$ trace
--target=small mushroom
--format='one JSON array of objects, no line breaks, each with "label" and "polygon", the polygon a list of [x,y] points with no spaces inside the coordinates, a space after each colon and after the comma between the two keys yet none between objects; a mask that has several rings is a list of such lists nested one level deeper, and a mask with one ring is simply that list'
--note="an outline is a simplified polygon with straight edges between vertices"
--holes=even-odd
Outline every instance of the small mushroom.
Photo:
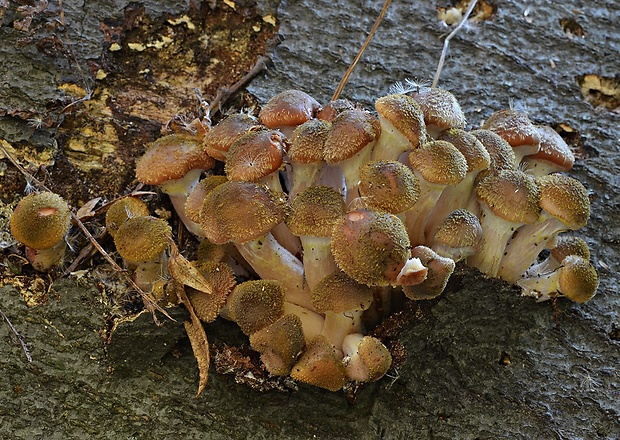
[{"label": "small mushroom", "polygon": [[262,108],[259,114],[259,121],[268,128],[280,130],[285,136],[290,137],[296,127],[313,118],[321,105],[313,98],[304,92],[297,90],[288,90],[278,94],[269,100]]},{"label": "small mushroom", "polygon": [[449,258],[456,262],[460,261],[480,251],[483,241],[483,231],[478,218],[469,211],[462,209],[458,209],[449,214],[441,224],[434,236],[432,248],[437,254],[443,257]]},{"label": "small mushroom", "polygon": [[322,335],[318,335],[306,345],[305,349],[298,361],[291,370],[291,377],[296,380],[326,389],[332,391],[338,391],[344,386],[346,378],[345,375],[345,367],[339,354],[326,337]]},{"label": "small mushroom", "polygon": [[358,109],[342,111],[332,122],[332,127],[328,134],[324,148],[324,159],[330,166],[331,172],[343,176],[346,187],[346,200],[349,201],[357,197],[357,188],[359,180],[359,170],[362,165],[369,161],[374,146],[380,134],[380,125],[376,118],[364,111]]},{"label": "small mushroom", "polygon": [[362,315],[363,311],[368,309],[373,303],[373,291],[367,286],[359,283],[340,271],[337,271],[324,277],[316,286],[312,293],[312,303],[317,311],[325,314],[325,322],[322,332],[337,350],[342,350],[342,342],[345,336],[352,333],[359,333],[363,332]]},{"label": "small mushroom", "polygon": [[288,375],[293,367],[304,347],[305,341],[302,329],[302,324],[299,316],[288,314],[283,316],[273,323],[250,335],[250,344],[253,349],[260,353],[262,361],[266,368],[272,375],[283,376]]},{"label": "small mushroom", "polygon": [[392,357],[388,349],[377,338],[370,336],[365,336],[358,333],[346,336],[343,343],[343,349],[345,356],[344,361],[346,374],[348,378],[357,382],[373,382],[378,380],[386,374],[392,364]]},{"label": "small mushroom", "polygon": [[540,195],[539,203],[541,210],[541,214],[535,223],[525,225],[519,228],[516,233],[507,244],[497,275],[510,283],[516,282],[535,260],[540,252],[557,234],[569,230],[576,230],[585,226],[590,214],[590,204],[587,191],[579,181],[570,177],[559,174],[553,174],[540,177],[536,180]]},{"label": "small mushroom", "polygon": [[412,251],[412,257],[417,258],[420,262],[427,270],[426,277],[422,282],[403,286],[403,291],[409,299],[418,300],[427,300],[435,298],[442,293],[449,279],[455,268],[455,262],[450,258],[442,257],[431,249],[425,246],[416,246]]},{"label": "small mushroom", "polygon": [[325,142],[331,127],[331,123],[320,119],[312,119],[297,127],[292,135],[291,141],[291,145],[288,151],[288,157],[290,169],[290,185],[289,196],[292,200],[302,191],[315,183],[325,163],[323,159]]},{"label": "small mushroom", "polygon": [[465,128],[466,120],[461,108],[453,94],[445,90],[437,88],[422,87],[411,95],[418,103],[423,113],[427,132],[431,138],[436,139],[439,134],[444,131],[451,128]]},{"label": "small mushroom", "polygon": [[199,225],[187,218],[185,211],[185,204],[188,196],[197,184],[203,171],[212,169],[216,161],[205,153],[199,139],[194,136],[174,134],[157,139],[136,163],[136,176],[139,181],[148,185],[156,185],[169,196],[175,210],[190,232],[200,235],[202,232]]},{"label": "small mushroom", "polygon": [[510,144],[515,154],[515,166],[519,165],[523,157],[529,155],[536,154],[539,150],[540,135],[537,129],[525,114],[511,109],[507,109],[495,113],[489,117],[481,128],[495,132]]},{"label": "small mushroom", "polygon": [[15,239],[26,246],[26,255],[35,270],[43,272],[48,272],[63,259],[66,251],[66,245],[65,238],[71,226],[71,216],[68,204],[59,195],[49,192],[31,193],[20,201],[11,216],[10,225],[11,232]]},{"label": "small mushroom", "polygon": [[254,117],[248,114],[242,113],[237,113],[228,116],[213,127],[213,129],[205,134],[202,140],[202,144],[205,151],[208,155],[220,161],[226,162],[229,150],[236,139],[253,129],[260,127],[258,120]]},{"label": "small mushroom", "polygon": [[346,214],[334,227],[332,238],[332,252],[339,268],[357,282],[371,286],[385,286],[398,284],[397,280],[407,261],[410,257],[410,243],[402,222],[392,214],[371,211],[367,209],[360,209]]},{"label": "small mushroom", "polygon": [[420,185],[420,195],[417,202],[405,213],[405,226],[412,244],[417,245],[425,244],[427,240],[425,233],[426,224],[444,189],[450,185],[457,185],[465,178],[467,171],[467,162],[464,156],[451,143],[443,141],[430,141],[420,148],[407,152],[405,157],[401,157],[401,161],[409,165],[417,178]]},{"label": "small mushroom", "polygon": [[540,262],[531,266],[524,275],[524,277],[530,277],[551,272],[558,268],[566,257],[570,255],[576,255],[590,261],[590,252],[587,243],[581,238],[570,235],[557,235],[547,246],[551,248],[547,258]]},{"label": "small mushroom", "polygon": [[496,175],[490,175],[477,185],[476,192],[481,208],[480,223],[484,232],[484,239],[481,251],[467,258],[467,264],[477,268],[482,272],[492,277],[497,276],[504,250],[509,239],[518,228],[525,224],[531,224],[536,222],[540,214],[539,197],[539,190],[535,182],[534,178],[519,171],[505,170]]},{"label": "small mushroom", "polygon": [[284,315],[285,288],[280,282],[273,280],[254,280],[241,283],[236,286],[228,298],[227,307],[229,315],[246,335],[250,335],[275,322]]},{"label": "small mushroom", "polygon": [[129,218],[147,216],[150,214],[147,206],[141,199],[134,197],[124,197],[111,205],[106,213],[106,229],[111,236],[114,237],[119,227],[123,225]]},{"label": "small mushroom", "polygon": [[119,254],[134,271],[134,280],[139,287],[147,292],[151,290],[154,283],[161,279],[166,277],[165,258],[164,251],[168,248],[169,240],[171,236],[171,229],[166,221],[149,216],[130,218],[119,227],[114,238],[114,243]]},{"label": "small mushroom", "polygon": [[553,128],[546,126],[536,126],[540,137],[540,150],[535,154],[525,156],[522,161],[523,168],[526,173],[536,176],[541,176],[557,172],[565,172],[570,170],[574,164],[575,158],[569,147],[563,139]]},{"label": "small mushroom", "polygon": [[407,150],[418,148],[422,144],[426,142],[426,130],[424,122],[424,115],[418,103],[412,97],[402,94],[392,94],[378,99],[375,104],[381,128],[381,133],[372,153],[372,160],[397,160],[400,155]]},{"label": "small mushroom", "polygon": [[305,278],[311,292],[320,280],[337,269],[331,250],[332,232],[334,225],[344,216],[346,209],[342,196],[334,188],[321,186],[312,186],[301,192],[291,203],[290,213],[287,219],[287,224],[292,232],[298,236],[301,240],[303,251],[303,261]]},{"label": "small mushroom", "polygon": [[593,265],[587,260],[576,255],[571,255],[564,258],[560,267],[550,273],[524,277],[517,281],[517,285],[522,288],[522,296],[530,296],[536,298],[538,302],[547,300],[561,296],[564,296],[575,302],[584,303],[590,300],[596,293],[599,281],[597,273]]}]

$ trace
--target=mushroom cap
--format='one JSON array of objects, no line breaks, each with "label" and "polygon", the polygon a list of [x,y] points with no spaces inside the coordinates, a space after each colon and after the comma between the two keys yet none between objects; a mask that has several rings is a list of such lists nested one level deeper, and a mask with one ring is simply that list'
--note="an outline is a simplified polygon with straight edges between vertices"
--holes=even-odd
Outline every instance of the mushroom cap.
[{"label": "mushroom cap", "polygon": [[375,105],[380,121],[386,120],[411,143],[411,148],[415,148],[426,141],[426,129],[424,121],[424,115],[420,106],[416,100],[410,96],[402,94],[393,94],[379,98],[376,102]]},{"label": "mushroom cap", "polygon": [[244,182],[228,181],[218,186],[206,195],[200,214],[200,224],[208,238],[215,244],[222,244],[232,241],[236,243],[244,243],[266,234],[276,225],[285,220],[287,202],[284,194],[272,192],[251,182]]},{"label": "mushroom cap", "polygon": [[294,126],[302,124],[313,117],[316,112],[320,108],[320,104],[313,98],[304,92],[297,90],[288,90],[278,94],[270,99],[262,108],[259,114],[259,119],[262,124],[270,128],[275,128],[287,126]]},{"label": "mushroom cap", "polygon": [[228,116],[213,127],[213,129],[205,134],[202,140],[202,144],[204,149],[208,155],[225,163],[229,149],[235,140],[252,129],[259,126],[258,120],[252,115],[241,113],[237,113]]},{"label": "mushroom cap", "polygon": [[51,192],[40,192],[31,194],[20,200],[11,217],[10,224],[11,232],[15,239],[30,248],[39,250],[50,249],[62,241],[69,230],[71,223],[71,216],[68,204],[58,195]]},{"label": "mushroom cap", "polygon": [[312,293],[312,304],[318,312],[323,313],[330,311],[338,313],[367,310],[371,305],[373,301],[373,294],[371,289],[367,286],[359,283],[342,272],[337,271],[324,277],[315,287]]},{"label": "mushroom cap", "polygon": [[539,198],[540,192],[534,178],[519,171],[509,170],[505,170],[495,175],[490,175],[481,181],[476,188],[476,194],[480,203],[484,203],[496,215],[511,222],[520,223],[531,224],[537,221],[540,213]]},{"label": "mushroom cap", "polygon": [[336,164],[352,157],[370,144],[374,143],[380,134],[380,125],[377,119],[367,112],[359,109],[343,110],[332,122],[332,127],[325,142],[324,151],[324,160],[329,164]]},{"label": "mushroom cap", "polygon": [[140,199],[136,197],[124,197],[111,205],[106,213],[106,229],[111,236],[114,237],[119,227],[128,219],[134,217],[149,216],[149,211],[147,205]]},{"label": "mushroom cap", "polygon": [[416,93],[412,94],[413,99],[417,101],[424,115],[424,120],[427,127],[435,127],[440,131],[452,128],[464,128],[466,124],[466,119],[463,112],[454,95],[446,90],[435,88],[429,88],[425,87],[419,89]]},{"label": "mushroom cap", "polygon": [[455,268],[455,262],[450,258],[442,257],[431,249],[425,246],[416,246],[412,251],[412,258],[418,258],[427,269],[426,279],[422,283],[411,285],[403,286],[403,292],[409,299],[416,300],[427,300],[434,299],[442,293],[449,279]]},{"label": "mushroom cap", "polygon": [[411,168],[419,172],[422,177],[428,182],[436,184],[449,185],[456,185],[464,179],[467,172],[467,162],[463,154],[450,143],[445,141],[436,140],[426,143],[422,147],[410,151],[408,158]]},{"label": "mushroom cap", "polygon": [[598,286],[598,275],[593,265],[587,260],[581,257],[574,255],[570,255],[565,258],[559,271],[559,292],[571,300],[580,303],[584,303],[591,299],[595,294]]},{"label": "mushroom cap", "polygon": [[136,163],[136,178],[141,182],[150,185],[158,185],[170,180],[176,180],[185,176],[190,170],[195,169],[209,170],[215,165],[215,161],[204,152],[200,140],[195,136],[183,134],[172,134],[160,138],[153,142],[149,148]]},{"label": "mushroom cap", "polygon": [[284,315],[284,303],[285,289],[281,282],[274,280],[254,280],[244,282],[236,286],[230,295],[228,301],[228,308],[231,318],[238,324],[240,328],[246,335],[250,335],[273,323]]},{"label": "mushroom cap", "polygon": [[483,238],[483,231],[478,218],[472,213],[464,209],[457,209],[448,215],[441,224],[435,235],[435,244],[446,246],[455,249],[470,247],[479,249]]},{"label": "mushroom cap", "polygon": [[332,238],[332,253],[339,268],[357,282],[371,286],[388,285],[394,283],[410,254],[409,248],[410,244],[408,236],[403,224],[396,216],[386,213],[375,212],[365,209],[360,209],[346,214],[334,227]]},{"label": "mushroom cap", "polygon": [[360,180],[358,189],[361,197],[365,198],[365,203],[369,206],[376,209],[383,210],[395,214],[403,212],[415,204],[418,199],[420,192],[420,186],[413,172],[406,166],[400,162],[379,160],[369,162],[363,165],[360,170]]},{"label": "mushroom cap", "polygon": [[200,273],[209,283],[212,289],[212,293],[210,294],[188,287],[187,288],[187,295],[199,319],[208,323],[215,321],[218,316],[220,309],[224,306],[229,295],[235,286],[236,282],[234,274],[231,268],[225,263],[206,261],[194,262],[195,267]]},{"label": "mushroom cap", "polygon": [[287,225],[293,234],[300,236],[309,236],[330,237],[334,226],[344,215],[346,211],[346,206],[342,195],[335,189],[331,187],[321,186],[312,186],[299,193],[291,203],[290,208],[290,213],[286,221]]},{"label": "mushroom cap", "polygon": [[481,142],[472,134],[461,129],[453,128],[445,131],[437,138],[440,140],[447,141],[463,154],[467,162],[468,168],[468,172],[480,171],[489,168],[491,159],[489,153]]},{"label": "mushroom cap", "polygon": [[256,182],[280,169],[285,148],[283,141],[282,134],[274,130],[253,130],[239,137],[232,145],[229,150],[225,166],[226,175],[229,180],[238,181]]},{"label": "mushroom cap", "polygon": [[470,132],[473,135],[480,141],[489,154],[490,162],[488,170],[482,170],[477,177],[477,181],[481,180],[489,174],[495,174],[502,170],[511,169],[516,169],[516,157],[512,148],[508,142],[497,134],[489,130],[481,130],[483,129]]},{"label": "mushroom cap", "polygon": [[538,151],[538,147],[540,140],[539,132],[526,114],[512,109],[507,109],[492,114],[483,125],[482,128],[495,132],[504,139],[514,148],[525,146],[533,146],[528,154],[534,154]]},{"label": "mushroom cap", "polygon": [[204,199],[208,193],[216,187],[226,182],[227,180],[226,176],[216,175],[209,175],[200,181],[189,194],[185,203],[185,213],[189,219],[197,223],[200,223],[200,212]]},{"label": "mushroom cap", "polygon": [[557,262],[561,263],[568,255],[576,255],[588,260],[590,259],[590,252],[587,243],[581,238],[570,235],[557,235],[554,240],[554,245],[550,252],[550,253]]},{"label": "mushroom cap", "polygon": [[346,366],[346,371],[349,378],[359,382],[372,382],[377,380],[387,373],[392,364],[392,357],[389,351],[379,339],[371,336],[363,336],[360,334],[350,334],[345,337],[343,343],[343,349],[347,355]]},{"label": "mushroom cap", "polygon": [[308,343],[305,350],[291,371],[291,377],[296,380],[333,391],[338,391],[344,386],[345,380],[345,367],[336,350],[324,335],[318,335]]},{"label": "mushroom cap", "polygon": [[579,181],[571,177],[559,174],[552,174],[537,178],[537,182],[540,192],[540,205],[545,211],[565,224],[571,229],[576,230],[585,226],[590,215],[590,203],[586,189]]},{"label": "mushroom cap", "polygon": [[535,154],[526,156],[527,161],[546,161],[553,165],[553,171],[558,172],[569,171],[574,164],[575,158],[569,147],[564,140],[553,128],[546,126],[537,126],[536,128],[540,137],[540,150]]},{"label": "mushroom cap", "polygon": [[320,119],[311,119],[296,128],[291,138],[291,145],[288,151],[288,156],[291,163],[314,164],[318,164],[323,162],[325,142],[331,129],[331,123]]},{"label": "mushroom cap", "polygon": [[145,262],[150,261],[158,257],[168,246],[168,241],[171,234],[171,229],[166,221],[150,216],[130,218],[119,227],[114,238],[114,242],[117,250],[123,259],[133,262]]},{"label": "mushroom cap", "polygon": [[332,121],[340,113],[345,110],[355,109],[355,107],[350,101],[340,98],[330,102],[318,111],[316,117],[319,119],[326,121]]},{"label": "mushroom cap", "polygon": [[273,323],[250,335],[250,346],[261,354],[261,359],[267,370],[273,375],[288,375],[304,347],[305,343],[301,319],[297,316],[293,314],[288,314],[283,316]]}]

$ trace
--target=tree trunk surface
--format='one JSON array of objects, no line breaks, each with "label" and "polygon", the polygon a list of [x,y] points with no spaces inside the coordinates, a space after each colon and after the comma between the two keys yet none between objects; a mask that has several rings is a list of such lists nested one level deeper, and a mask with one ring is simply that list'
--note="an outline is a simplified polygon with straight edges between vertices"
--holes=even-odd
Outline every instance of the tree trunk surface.
[{"label": "tree trunk surface", "polygon": [[[600,279],[597,297],[583,305],[562,301],[542,303],[519,297],[517,289],[460,265],[440,299],[405,312],[415,316],[398,337],[408,355],[406,362],[381,380],[346,395],[286,381],[279,382],[280,390],[260,391],[252,379],[210,370],[208,386],[197,399],[198,369],[182,324],[187,317],[181,308],[170,309],[176,323],[159,316],[163,326],[156,326],[148,312],[118,322],[106,278],[115,279],[104,261],[96,257],[88,275],[63,278],[50,285],[47,276],[19,272],[18,246],[4,248],[0,308],[23,338],[32,357],[31,363],[8,325],[0,325],[0,437],[18,439],[138,439],[171,438],[247,439],[350,438],[374,439],[617,438],[620,428],[620,247],[620,106],[620,5],[611,0],[577,3],[500,1],[491,17],[473,24],[453,38],[439,85],[455,94],[468,118],[468,128],[477,127],[493,112],[512,106],[526,111],[533,122],[562,128],[579,156],[570,175],[580,180],[589,191],[593,211],[587,226],[575,233],[588,242]],[[64,5],[64,27],[51,18],[61,16],[56,2],[30,17],[10,1],[0,31],[0,137],[24,166],[77,207],[98,195],[110,199],[134,188],[133,163],[172,115],[198,111],[194,87],[208,100],[246,74],[263,52],[272,62],[231,102],[242,106],[263,103],[281,90],[303,89],[325,104],[379,14],[382,2],[366,0],[314,0],[248,3],[225,1],[214,6],[168,2],[111,0]],[[342,94],[369,109],[397,82],[433,79],[447,27],[437,17],[437,8],[449,2],[394,1]],[[26,182],[7,160],[0,161],[2,243],[9,242],[6,221]],[[211,343],[244,340],[230,323],[218,321],[205,327]],[[277,32],[283,41],[274,48],[269,39]],[[91,275],[99,269],[99,282]]]}]

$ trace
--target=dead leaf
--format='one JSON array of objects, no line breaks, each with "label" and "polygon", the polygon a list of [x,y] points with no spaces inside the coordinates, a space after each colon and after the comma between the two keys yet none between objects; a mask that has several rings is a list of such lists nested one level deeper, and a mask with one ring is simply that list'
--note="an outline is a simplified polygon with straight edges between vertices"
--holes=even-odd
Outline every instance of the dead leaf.
[{"label": "dead leaf", "polygon": [[184,257],[180,254],[176,245],[171,240],[171,255],[168,262],[168,270],[174,280],[175,280],[183,285],[186,285],[202,292],[209,294],[213,292],[212,286],[194,266]]},{"label": "dead leaf", "polygon": [[208,382],[208,375],[210,363],[209,343],[204,329],[199,319],[196,315],[192,306],[184,290],[183,285],[179,283],[175,283],[175,289],[178,297],[186,307],[191,317],[191,322],[183,322],[192,347],[193,352],[198,364],[199,372],[199,386],[195,398],[199,397]]},{"label": "dead leaf", "polygon": [[76,214],[79,219],[83,220],[88,217],[89,218],[95,216],[94,207],[98,204],[102,197],[97,197],[86,202],[81,208],[79,208]]}]

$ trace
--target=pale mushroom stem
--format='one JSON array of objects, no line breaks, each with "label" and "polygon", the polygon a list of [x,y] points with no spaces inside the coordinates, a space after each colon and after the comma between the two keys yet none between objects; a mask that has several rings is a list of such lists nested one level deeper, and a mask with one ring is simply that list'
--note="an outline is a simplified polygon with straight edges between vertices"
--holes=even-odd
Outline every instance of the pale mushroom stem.
[{"label": "pale mushroom stem", "polygon": [[278,243],[271,233],[269,233],[256,239],[240,244],[235,244],[240,253],[262,279],[271,279],[280,281],[284,285],[286,292],[286,300],[295,304],[305,307],[310,310],[314,310],[311,301],[311,292],[304,280],[304,271],[302,263],[284,247]]}]

